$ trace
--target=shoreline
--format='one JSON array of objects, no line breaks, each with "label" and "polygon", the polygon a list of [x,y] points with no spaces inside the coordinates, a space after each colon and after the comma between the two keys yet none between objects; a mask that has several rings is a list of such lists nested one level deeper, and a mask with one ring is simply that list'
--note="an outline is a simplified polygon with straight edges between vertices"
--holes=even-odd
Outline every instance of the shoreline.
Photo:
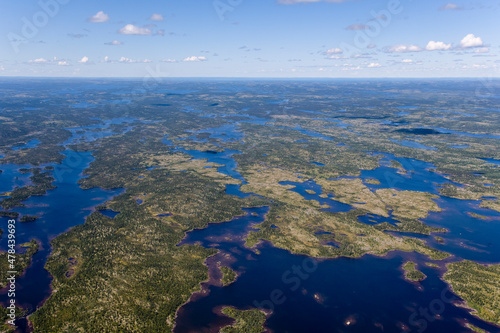
[{"label": "shoreline", "polygon": [[[27,312],[25,316],[17,319],[26,320],[26,325],[23,325],[27,332],[32,332],[34,329],[34,323],[29,319],[38,309],[42,307],[45,303],[54,293],[53,282],[55,277],[45,267],[47,261],[51,255],[53,250],[52,245],[52,241],[58,237],[68,232],[75,227],[86,223],[89,216],[97,211],[96,208],[98,204],[81,209],[89,212],[82,217],[84,222],[75,224],[56,234],[52,235],[47,235],[47,246],[40,240],[38,236],[31,238],[37,241],[39,248],[37,252],[33,256],[45,249],[47,255],[39,260],[45,261],[42,270],[46,270],[50,280],[48,287],[47,293],[41,301],[37,304],[22,304],[18,305]],[[118,196],[126,192],[127,188],[105,188],[98,186],[86,189],[82,188],[78,181],[84,178],[84,170],[89,167],[90,163],[86,163],[82,172],[78,174],[78,178],[74,184],[79,190],[86,191],[93,189],[97,189],[105,193],[103,199],[110,196],[105,202],[111,201]],[[60,188],[53,184],[58,181],[54,177],[53,172],[50,174],[54,179],[51,183],[51,188],[46,189],[44,193],[39,195],[30,195],[26,198],[22,200],[18,206],[11,207],[8,211],[14,211],[18,208],[30,208],[34,205],[26,205],[23,203],[33,197],[39,197],[41,198],[49,196],[51,192]],[[32,256],[30,263],[25,269],[22,274],[15,278],[16,280],[24,277],[33,264],[33,258]],[[43,164],[39,167],[47,166],[53,166],[62,165],[64,159],[59,163],[51,163]],[[49,204],[41,202],[39,205],[43,207],[50,208]],[[71,150],[67,148],[60,152],[71,151],[76,153],[80,152]],[[117,191],[118,189],[119,193],[114,194],[113,191]],[[41,213],[43,217],[45,212]],[[18,325],[16,331],[19,331]],[[5,286],[0,292],[6,288]],[[16,219],[18,221],[19,215]],[[37,184],[32,185],[37,186]]]},{"label": "shoreline", "polygon": [[[444,271],[440,272],[440,279],[448,286],[450,291],[457,296],[460,300],[453,301],[452,303],[454,306],[462,308],[468,311],[471,315],[477,319],[494,326],[500,328],[500,323],[492,322],[480,316],[478,311],[470,306],[467,300],[466,300],[456,292],[453,288],[452,284],[445,279],[446,273],[450,271],[448,265],[452,263],[447,263],[444,268]],[[494,264],[487,264],[484,266],[489,266]],[[476,264],[478,262],[472,261]],[[458,262],[461,260],[457,261]]]},{"label": "shoreline", "polygon": [[[225,262],[229,262],[234,260],[230,254],[217,249],[217,253],[214,254],[205,259],[204,264],[207,268],[207,272],[208,276],[207,279],[199,283],[199,289],[193,292],[190,296],[177,310],[174,317],[174,324],[171,331],[175,332],[178,319],[183,307],[188,304],[195,301],[200,298],[209,294],[208,288],[210,285],[219,286],[223,286],[222,279],[223,275],[219,267]],[[189,245],[187,244],[182,244],[187,237],[189,232],[206,229],[209,225],[214,224],[229,223],[236,218],[250,215],[250,213],[245,213],[240,215],[234,216],[231,220],[211,223],[208,223],[206,227],[202,228],[185,231],[185,234],[183,238],[176,246]],[[239,236],[234,236],[233,240],[238,239],[242,242],[242,246],[246,246],[243,240],[244,235]],[[247,208],[270,207],[268,206],[257,206],[253,207],[241,207],[242,209]],[[237,271],[235,280],[230,283],[236,282],[240,275]],[[267,214],[266,212],[264,215],[264,219]]]}]

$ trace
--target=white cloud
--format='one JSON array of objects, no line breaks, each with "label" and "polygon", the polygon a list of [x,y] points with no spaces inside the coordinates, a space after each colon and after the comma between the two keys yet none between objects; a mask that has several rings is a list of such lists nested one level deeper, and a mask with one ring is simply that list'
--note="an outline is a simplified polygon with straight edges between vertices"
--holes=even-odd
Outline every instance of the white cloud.
[{"label": "white cloud", "polygon": [[163,21],[164,18],[163,18],[162,14],[155,13],[150,16],[149,20],[158,21]]},{"label": "white cloud", "polygon": [[468,34],[461,40],[460,45],[461,48],[470,48],[483,46],[483,42],[481,38],[479,37],[477,37],[473,34]]},{"label": "white cloud", "polygon": [[378,63],[371,63],[366,67],[371,68],[377,68],[382,66]]},{"label": "white cloud", "polygon": [[133,60],[122,56],[118,61],[121,62],[130,63],[132,63],[137,62]]},{"label": "white cloud", "polygon": [[34,64],[46,65],[50,65],[69,66],[70,65],[67,60],[63,59],[59,59],[56,57],[52,57],[54,58],[47,59],[43,58],[39,58],[32,60],[28,60],[27,63]]},{"label": "white cloud", "polygon": [[[359,66],[354,67],[352,64],[347,64],[347,66],[343,67],[342,70],[345,71],[355,71],[363,69]],[[350,66],[352,67],[349,67]]]},{"label": "white cloud", "polygon": [[128,24],[118,30],[118,33],[122,34],[131,35],[151,35],[152,33],[152,31],[150,29],[144,28],[139,27],[132,24]]},{"label": "white cloud", "polygon": [[474,53],[487,53],[489,52],[489,48],[487,47],[481,47],[476,49],[475,48]]},{"label": "white cloud", "polygon": [[413,60],[411,59],[406,59],[402,60],[402,63],[413,63]]},{"label": "white cloud", "polygon": [[336,60],[341,59],[345,59],[348,57],[336,55],[330,55],[332,56],[328,56],[327,59],[332,59]]},{"label": "white cloud", "polygon": [[192,57],[188,57],[182,60],[185,62],[194,62],[205,61],[207,60],[206,57],[202,56],[199,57],[195,56],[190,56]]},{"label": "white cloud", "polygon": [[100,11],[86,20],[89,22],[94,23],[100,23],[108,21],[110,19],[109,15],[104,13],[103,11]]},{"label": "white cloud", "polygon": [[339,48],[331,48],[333,49],[328,49],[326,52],[327,55],[338,54],[342,54],[343,52],[343,50]]},{"label": "white cloud", "polygon": [[456,4],[452,3],[447,3],[447,4],[440,7],[439,10],[443,11],[446,10],[459,10],[464,9]]},{"label": "white cloud", "polygon": [[[149,59],[143,59],[145,60],[137,59],[138,60],[127,58],[122,56],[118,61],[118,62],[125,63],[149,63],[152,61]],[[107,56],[105,59],[106,62],[107,58]]]},{"label": "white cloud", "polygon": [[86,63],[90,60],[89,59],[87,56],[83,56],[85,57],[81,57],[83,58],[77,62],[81,63]]},{"label": "white cloud", "polygon": [[172,63],[174,63],[178,61],[174,59],[163,59],[159,61],[163,62]]},{"label": "white cloud", "polygon": [[400,44],[398,45],[393,46],[387,51],[390,52],[402,53],[409,52],[418,52],[423,50],[418,46],[416,45],[408,45]]},{"label": "white cloud", "polygon": [[354,58],[357,59],[362,58],[369,59],[373,57],[371,55],[367,53],[362,53],[364,54],[354,54],[350,56],[350,58]]},{"label": "white cloud", "polygon": [[433,41],[429,41],[426,47],[426,50],[431,51],[440,50],[440,51],[444,50],[448,50],[451,49],[451,44],[445,44],[444,42],[438,41],[437,42]]},{"label": "white cloud", "polygon": [[123,42],[116,40],[111,41],[113,42],[107,42],[103,44],[108,45],[114,45],[112,46],[118,45],[122,45],[123,43]]},{"label": "white cloud", "polygon": [[30,63],[46,63],[50,61],[44,58],[38,58],[36,59],[27,61]]}]

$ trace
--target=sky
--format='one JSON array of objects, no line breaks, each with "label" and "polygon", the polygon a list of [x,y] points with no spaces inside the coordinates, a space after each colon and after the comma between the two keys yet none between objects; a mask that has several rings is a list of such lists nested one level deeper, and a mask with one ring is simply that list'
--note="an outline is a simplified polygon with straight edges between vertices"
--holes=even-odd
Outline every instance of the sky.
[{"label": "sky", "polygon": [[148,0],[109,0],[105,1],[89,0],[0,0],[0,76],[83,77],[267,77],[371,78],[400,77],[500,77],[500,0],[449,1],[431,0]]}]

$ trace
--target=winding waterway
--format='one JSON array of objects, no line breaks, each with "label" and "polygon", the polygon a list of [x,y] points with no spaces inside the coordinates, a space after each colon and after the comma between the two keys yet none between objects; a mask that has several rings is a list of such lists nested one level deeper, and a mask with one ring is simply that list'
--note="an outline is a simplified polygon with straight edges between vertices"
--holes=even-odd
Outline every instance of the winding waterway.
[{"label": "winding waterway", "polygon": [[[355,332],[419,332],[457,332],[465,330],[464,321],[491,332],[499,332],[499,328],[474,317],[468,310],[456,305],[459,298],[451,293],[442,278],[447,261],[467,259],[490,263],[500,263],[500,245],[497,240],[500,230],[500,213],[479,206],[479,202],[455,199],[439,196],[435,201],[443,211],[429,214],[422,222],[432,226],[446,228],[448,232],[438,234],[444,241],[438,242],[433,236],[391,233],[397,236],[409,236],[424,239],[431,247],[451,253],[454,257],[445,261],[434,261],[420,254],[395,251],[384,257],[366,255],[360,258],[313,259],[276,248],[268,242],[262,242],[254,248],[244,246],[244,239],[248,232],[265,220],[269,207],[243,208],[244,214],[224,223],[210,224],[207,228],[189,232],[179,246],[197,244],[220,252],[206,261],[212,279],[202,284],[203,293],[196,294],[179,310],[175,331],[179,333],[190,332],[215,332],[232,321],[218,312],[222,306],[233,306],[240,309],[261,308],[269,314],[265,326],[276,332],[330,332],[334,331]],[[122,193],[124,189],[104,190],[98,188],[83,190],[78,184],[83,172],[94,159],[89,152],[75,152],[61,147],[65,156],[62,164],[52,164],[56,187],[43,196],[35,196],[23,201],[24,207],[14,209],[24,215],[37,215],[40,219],[30,223],[17,223],[16,233],[18,244],[36,239],[42,246],[23,276],[17,279],[17,302],[31,313],[50,295],[51,275],[43,268],[51,251],[50,240],[74,226],[82,223],[95,207]],[[444,175],[435,172],[432,164],[414,159],[398,157],[384,152],[373,152],[380,157],[380,166],[373,170],[361,170],[360,177],[372,191],[383,188],[429,192],[438,195],[440,186],[451,181]],[[236,150],[204,151],[185,149],[166,138],[162,141],[174,151],[219,164],[217,171],[245,183],[234,157],[242,152]],[[133,128],[134,118],[123,117],[101,122],[102,124],[70,129],[73,136],[62,145],[86,141],[93,141],[116,134],[110,125],[122,125],[125,133]],[[271,120],[244,114],[217,114],[220,118],[238,117],[242,119],[223,126],[201,130],[196,133],[208,133],[210,138],[226,142],[245,140],[238,124],[245,122],[270,126]],[[329,205],[324,210],[332,213],[352,210],[350,205],[336,201],[334,194],[322,199],[322,188],[310,178],[295,182],[283,182],[306,199]],[[33,167],[28,165],[0,164],[0,193],[30,184],[29,174],[20,173],[20,169]],[[401,265],[408,260],[415,261],[427,278],[418,284],[404,280]],[[218,260],[238,273],[237,281],[223,287],[219,282]],[[399,221],[368,214],[359,218],[360,222],[373,224],[387,222],[397,225]],[[312,138],[331,141],[336,138],[298,127],[288,127]],[[239,185],[227,185],[225,193],[243,198],[252,194],[240,192]],[[19,148],[29,149],[36,146],[37,142],[31,141]],[[7,302],[6,289],[0,291],[0,302]],[[185,112],[192,112],[194,116],[208,117],[189,108]],[[389,165],[391,160],[401,163],[400,169]],[[21,332],[26,330],[26,320],[19,322]],[[186,93],[190,91],[164,90],[171,94]],[[367,183],[367,179],[377,179],[381,184]],[[438,264],[437,268],[426,266],[426,261]],[[74,107],[91,107],[82,101]],[[288,102],[283,100],[268,103],[280,105]],[[103,211],[108,216],[114,216],[117,212]],[[461,132],[446,131],[451,134],[466,135]],[[488,159],[489,163],[498,164],[498,160]],[[0,240],[0,244],[5,244],[5,233]],[[0,218],[4,226],[8,218]],[[412,110],[413,106],[400,108]]]}]

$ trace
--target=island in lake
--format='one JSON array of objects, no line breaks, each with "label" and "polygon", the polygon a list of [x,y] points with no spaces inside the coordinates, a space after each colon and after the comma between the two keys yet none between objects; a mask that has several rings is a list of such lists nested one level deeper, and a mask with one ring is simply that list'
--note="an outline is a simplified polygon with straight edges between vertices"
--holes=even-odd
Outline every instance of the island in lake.
[{"label": "island in lake", "polygon": [[[17,253],[17,323],[19,332],[396,332],[429,332],[500,331],[500,241],[500,147],[498,99],[477,96],[475,80],[167,80],[137,91],[140,80],[84,79],[29,79],[0,78],[0,169],[1,275],[6,272],[8,220],[16,220]],[[5,307],[10,298],[2,291],[0,300]],[[7,310],[3,307],[0,317],[7,321]],[[500,80],[490,82],[500,89]]]}]

